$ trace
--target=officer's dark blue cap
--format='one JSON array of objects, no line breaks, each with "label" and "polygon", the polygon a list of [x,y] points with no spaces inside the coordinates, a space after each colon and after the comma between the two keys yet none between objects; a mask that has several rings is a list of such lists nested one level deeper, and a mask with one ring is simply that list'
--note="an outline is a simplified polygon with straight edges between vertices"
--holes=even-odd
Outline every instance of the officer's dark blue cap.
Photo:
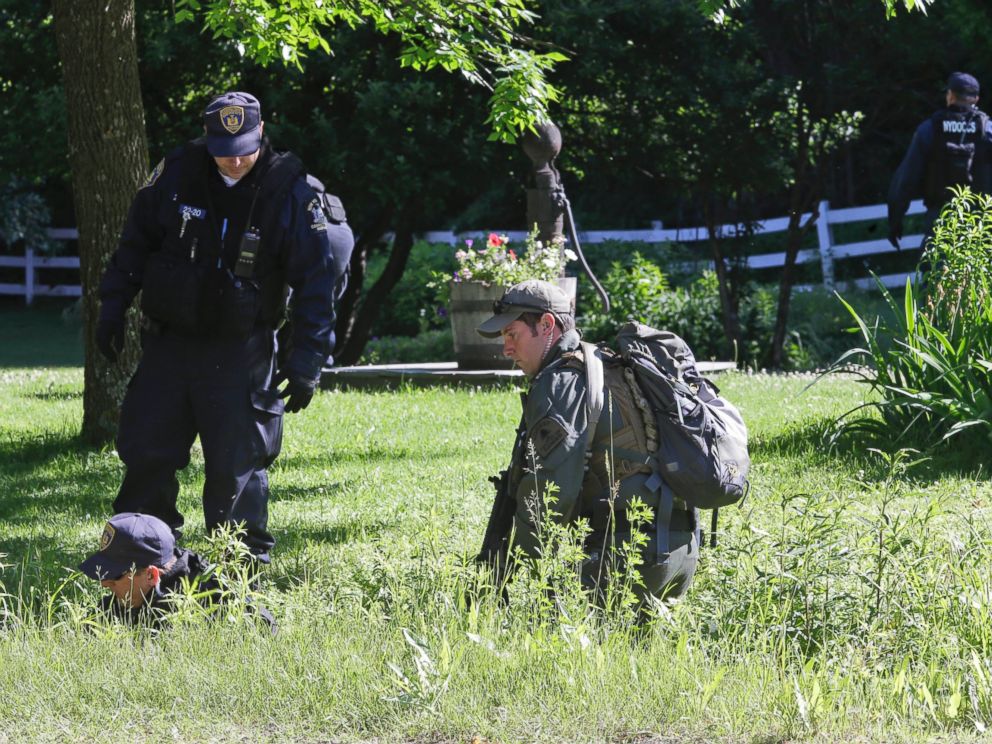
[{"label": "officer's dark blue cap", "polygon": [[153,565],[160,567],[166,566],[175,554],[175,538],[170,528],[161,520],[153,516],[137,513],[125,512],[116,515],[106,524],[100,539],[100,550],[78,565],[80,571],[94,580],[115,579],[134,568],[142,568]]},{"label": "officer's dark blue cap", "polygon": [[975,77],[967,73],[959,72],[954,72],[949,77],[947,83],[947,89],[956,94],[971,97],[978,97],[980,90],[979,83]]},{"label": "officer's dark blue cap", "polygon": [[261,141],[261,124],[260,105],[257,99],[250,94],[242,92],[229,92],[212,99],[204,111],[204,122],[206,130],[207,150],[213,157],[232,157],[252,154],[259,149]]}]

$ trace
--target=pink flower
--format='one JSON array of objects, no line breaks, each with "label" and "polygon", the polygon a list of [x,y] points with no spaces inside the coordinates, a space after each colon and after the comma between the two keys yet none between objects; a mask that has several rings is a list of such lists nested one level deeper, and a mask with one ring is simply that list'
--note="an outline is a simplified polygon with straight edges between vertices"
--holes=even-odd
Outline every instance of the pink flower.
[{"label": "pink flower", "polygon": [[468,255],[465,251],[460,250],[455,252],[455,256],[456,260],[460,261],[464,261]]},{"label": "pink flower", "polygon": [[503,244],[500,236],[495,233],[490,233],[487,240],[488,246],[493,247],[498,247]]},{"label": "pink flower", "polygon": [[517,257],[515,253],[511,248],[508,252],[508,254],[511,260],[516,261]]}]

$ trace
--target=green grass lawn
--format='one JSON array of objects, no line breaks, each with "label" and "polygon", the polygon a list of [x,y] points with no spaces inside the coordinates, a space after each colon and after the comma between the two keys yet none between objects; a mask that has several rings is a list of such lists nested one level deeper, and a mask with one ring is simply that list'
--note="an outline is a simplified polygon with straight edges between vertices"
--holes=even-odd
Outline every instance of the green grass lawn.
[{"label": "green grass lawn", "polygon": [[[725,394],[740,405],[751,430],[753,490],[742,506],[721,512],[719,548],[704,549],[698,578],[686,599],[645,629],[633,629],[622,615],[598,617],[566,595],[556,610],[525,580],[512,586],[508,607],[485,597],[466,601],[474,579],[469,560],[477,551],[492,495],[486,479],[507,460],[519,407],[515,391],[321,392],[304,413],[287,417],[284,451],[272,471],[271,524],[279,541],[262,590],[282,629],[277,637],[239,622],[187,622],[158,634],[86,624],[100,590],[72,570],[95,546],[123,471],[114,451],[81,446],[82,372],[76,367],[0,368],[0,553],[6,553],[0,614],[0,741],[287,741],[470,742],[475,735],[492,742],[857,741],[979,740],[992,717],[992,540],[986,463],[929,462],[908,469],[851,446],[829,453],[821,440],[829,420],[861,401],[861,389],[850,379],[828,379],[805,391],[811,376],[728,375],[718,379]],[[181,479],[188,546],[205,546],[198,498],[204,472],[199,452]]]}]

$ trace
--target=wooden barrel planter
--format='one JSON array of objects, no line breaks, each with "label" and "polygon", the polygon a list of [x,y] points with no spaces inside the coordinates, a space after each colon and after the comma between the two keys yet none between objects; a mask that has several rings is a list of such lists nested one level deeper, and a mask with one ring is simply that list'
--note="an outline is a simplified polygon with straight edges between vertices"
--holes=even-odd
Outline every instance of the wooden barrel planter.
[{"label": "wooden barrel planter", "polygon": [[[479,335],[475,329],[493,314],[493,302],[502,296],[506,288],[477,282],[451,282],[449,314],[453,333],[455,358],[460,369],[510,369],[514,363],[502,355],[502,338],[486,339]],[[574,312],[577,282],[575,277],[566,277],[558,280],[558,285],[571,299]]]}]

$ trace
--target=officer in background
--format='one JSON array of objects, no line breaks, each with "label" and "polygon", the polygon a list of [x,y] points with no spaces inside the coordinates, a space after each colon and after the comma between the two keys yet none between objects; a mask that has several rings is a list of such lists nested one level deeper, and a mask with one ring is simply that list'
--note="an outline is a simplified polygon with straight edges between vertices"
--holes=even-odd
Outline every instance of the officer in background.
[{"label": "officer in background", "polygon": [[[621,566],[616,549],[630,540],[632,527],[628,520],[628,508],[635,496],[651,508],[652,520],[640,528],[651,537],[642,552],[643,563],[637,569],[643,584],[632,587],[645,607],[649,599],[675,598],[687,591],[696,570],[699,548],[694,511],[678,498],[667,525],[657,523],[658,494],[649,487],[652,473],[642,410],[650,410],[635,384],[610,386],[611,404],[604,412],[588,447],[587,383],[579,333],[576,329],[571,301],[557,285],[530,279],[508,289],[494,305],[494,315],[479,326],[478,333],[487,338],[503,337],[503,354],[513,359],[529,380],[529,390],[522,396],[523,412],[509,466],[501,482],[480,558],[502,568],[504,550],[512,528],[513,542],[534,559],[542,553],[539,522],[545,515],[544,496],[550,485],[556,486],[550,517],[563,525],[586,519],[592,530],[584,545],[587,558],[582,565],[582,585],[600,597],[613,572]],[[668,547],[660,550],[658,536],[666,530]],[[508,511],[500,501],[511,504]]]},{"label": "officer in background", "polygon": [[[350,250],[353,239],[342,214],[326,215],[321,197],[308,185],[301,161],[292,153],[275,150],[264,137],[259,101],[248,93],[230,92],[212,99],[204,113],[205,135],[174,150],[154,168],[132,203],[118,247],[109,262],[99,287],[101,302],[96,339],[100,351],[113,362],[123,347],[126,311],[140,289],[143,319],[141,360],[123,401],[116,448],[127,470],[114,505],[114,512],[140,512],[158,517],[179,535],[184,519],[177,510],[178,472],[188,465],[193,441],[199,434],[205,469],[203,505],[206,528],[244,523],[244,542],[258,561],[267,563],[274,540],[267,528],[269,487],[266,471],[281,450],[284,411],[295,412],[308,406],[333,346],[335,271],[334,251]],[[277,357],[276,330],[284,320],[289,293],[292,297],[290,349]]]},{"label": "officer in background", "polygon": [[888,202],[889,241],[898,250],[903,233],[903,218],[912,199],[921,196],[927,209],[925,219],[925,239],[929,236],[940,211],[952,198],[951,186],[967,186],[979,193],[992,192],[992,123],[987,115],[978,109],[979,83],[971,74],[956,72],[948,77],[946,93],[946,108],[939,110],[918,126],[905,157],[891,180]]}]

